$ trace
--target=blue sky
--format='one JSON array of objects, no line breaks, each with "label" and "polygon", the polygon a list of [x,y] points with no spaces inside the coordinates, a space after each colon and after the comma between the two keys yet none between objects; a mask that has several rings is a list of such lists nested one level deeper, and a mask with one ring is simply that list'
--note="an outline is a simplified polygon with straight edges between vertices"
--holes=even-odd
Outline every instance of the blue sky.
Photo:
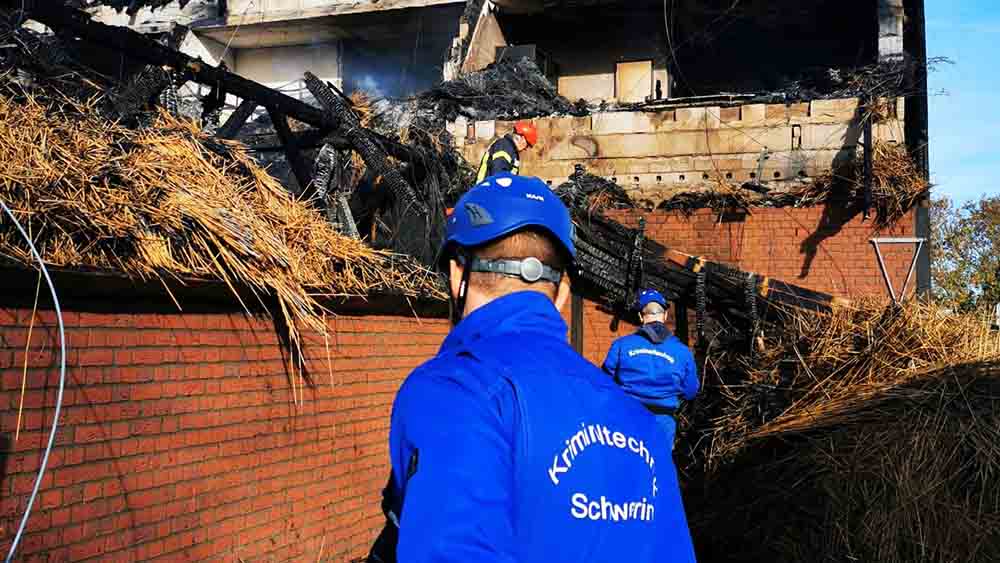
[{"label": "blue sky", "polygon": [[929,75],[930,101],[930,165],[935,194],[947,196],[958,202],[977,199],[983,194],[1000,195],[1000,0],[926,0],[928,57],[948,57],[954,64],[940,66]]}]

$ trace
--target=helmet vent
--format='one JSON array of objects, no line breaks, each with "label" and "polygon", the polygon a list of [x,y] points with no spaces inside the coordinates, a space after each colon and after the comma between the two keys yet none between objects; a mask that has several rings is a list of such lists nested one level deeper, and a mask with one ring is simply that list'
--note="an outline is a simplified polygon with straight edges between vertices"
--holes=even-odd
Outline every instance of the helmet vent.
[{"label": "helmet vent", "polygon": [[471,226],[485,226],[493,223],[494,221],[490,213],[480,205],[471,202],[465,204],[465,208],[469,216]]}]

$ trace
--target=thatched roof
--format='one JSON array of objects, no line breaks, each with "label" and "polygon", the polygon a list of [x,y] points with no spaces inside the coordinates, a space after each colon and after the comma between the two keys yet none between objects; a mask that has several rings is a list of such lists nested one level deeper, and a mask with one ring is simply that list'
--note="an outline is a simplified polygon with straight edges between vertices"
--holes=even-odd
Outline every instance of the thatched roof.
[{"label": "thatched roof", "polygon": [[989,321],[969,315],[955,315],[936,306],[913,302],[900,307],[861,303],[829,315],[789,314],[780,325],[769,326],[754,344],[754,353],[710,349],[705,366],[705,393],[687,414],[676,456],[688,483],[687,499],[692,529],[700,543],[699,561],[868,561],[901,562],[996,561],[1000,554],[1000,447],[1000,333],[991,330]]},{"label": "thatched roof", "polygon": [[[216,278],[232,286],[250,288],[257,296],[275,296],[295,338],[301,326],[325,331],[317,295],[359,296],[377,291],[413,296],[443,297],[435,275],[407,257],[375,250],[357,240],[341,235],[309,204],[298,200],[250,158],[238,143],[222,142],[200,131],[196,125],[161,112],[148,127],[129,129],[100,117],[91,105],[56,96],[43,97],[7,82],[0,90],[0,196],[30,231],[45,260],[54,266],[96,268],[117,271],[136,279]],[[28,247],[9,221],[0,219],[0,255],[27,264],[33,263]]]}]

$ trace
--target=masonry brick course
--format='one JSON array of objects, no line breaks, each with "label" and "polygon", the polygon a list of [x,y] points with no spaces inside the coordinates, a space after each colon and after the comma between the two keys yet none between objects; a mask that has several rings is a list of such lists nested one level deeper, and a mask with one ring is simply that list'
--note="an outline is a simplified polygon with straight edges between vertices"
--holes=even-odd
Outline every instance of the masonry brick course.
[{"label": "masonry brick course", "polygon": [[[330,338],[304,334],[308,387],[294,379],[301,402],[296,407],[287,370],[289,362],[270,320],[229,313],[169,314],[93,313],[66,311],[68,377],[60,426],[44,483],[18,554],[24,561],[315,561],[323,547],[323,560],[344,561],[363,555],[382,523],[378,496],[387,476],[387,435],[392,398],[408,372],[433,354],[449,328],[445,320],[387,316],[330,316]],[[53,312],[37,310],[31,342],[26,341],[31,308],[0,308],[0,406],[0,434],[11,442],[0,483],[1,547],[5,553],[26,503],[49,430],[58,381],[58,343]],[[19,440],[13,442],[24,360],[28,365],[24,412]]]},{"label": "masonry brick course", "polygon": [[[888,292],[880,272],[871,238],[877,236],[914,237],[913,212],[908,213],[897,223],[878,232],[873,226],[873,220],[863,221],[860,215],[851,216],[834,206],[809,208],[755,208],[749,216],[727,217],[708,209],[696,210],[688,214],[663,211],[641,213],[630,210],[609,212],[609,216],[628,226],[635,227],[640,216],[646,219],[646,237],[676,250],[700,256],[803,287],[845,298],[871,297],[888,300]],[[584,314],[584,355],[599,366],[613,339],[636,330],[629,322],[621,321],[617,331],[611,329],[613,316],[594,303],[587,301]],[[897,291],[902,287],[914,250],[913,245],[881,245],[887,269]],[[916,289],[915,273],[909,287],[910,295]],[[689,325],[693,339],[694,322]]]},{"label": "masonry brick course", "polygon": [[[65,312],[68,378],[61,423],[45,480],[19,553],[24,561],[285,561],[314,560],[345,561],[363,555],[382,523],[378,497],[388,472],[386,443],[392,399],[408,372],[434,354],[449,329],[447,320],[380,315],[342,315],[329,317],[330,337],[303,333],[308,385],[289,375],[290,362],[271,320],[232,313],[100,313],[71,309]],[[757,209],[743,218],[723,217],[709,210],[646,213],[648,237],[668,246],[799,285],[843,297],[887,296],[870,241],[872,225],[833,209]],[[6,551],[30,492],[51,421],[58,381],[58,345],[54,312],[44,309],[35,312],[31,342],[27,337],[31,308],[0,306],[0,437],[10,441],[0,475],[0,549]],[[599,366],[613,339],[635,329],[625,321],[611,331],[612,316],[593,302],[583,302],[583,355]],[[897,286],[903,281],[913,248],[888,246],[882,250]],[[13,443],[24,365],[28,366],[20,438]],[[913,216],[909,214],[882,236],[913,236]],[[628,225],[636,225],[638,213],[621,211],[610,216]]]}]

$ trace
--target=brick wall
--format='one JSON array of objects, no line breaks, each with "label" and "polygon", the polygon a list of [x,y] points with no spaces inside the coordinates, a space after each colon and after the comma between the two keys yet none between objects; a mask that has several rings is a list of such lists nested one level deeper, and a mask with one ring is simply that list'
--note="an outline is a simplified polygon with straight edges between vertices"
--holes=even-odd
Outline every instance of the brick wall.
[{"label": "brick wall", "polygon": [[[848,298],[868,295],[887,296],[887,292],[870,239],[876,236],[890,237],[914,236],[913,212],[909,213],[894,226],[881,232],[874,232],[871,221],[864,222],[860,215],[850,216],[837,208],[754,208],[752,215],[719,219],[719,214],[707,209],[698,210],[687,216],[677,212],[645,212],[647,237],[684,253],[702,256],[810,289]],[[887,268],[897,288],[901,287],[914,252],[913,245],[881,245]],[[612,218],[634,227],[639,215],[630,211],[610,212]]]},{"label": "brick wall", "polygon": [[[69,310],[65,315],[69,350],[68,379],[60,427],[45,480],[19,551],[21,561],[317,561],[344,561],[364,554],[382,523],[378,496],[387,476],[387,432],[391,401],[405,374],[434,353],[448,328],[444,320],[378,316],[339,316],[330,320],[329,357],[322,337],[307,336],[307,368],[313,381],[298,408],[294,404],[283,354],[272,321],[231,313],[93,313]],[[27,339],[32,307],[0,307],[0,438],[5,451],[0,478],[0,547],[5,555],[29,495],[51,423],[57,383],[58,340],[52,311],[38,311],[30,344]],[[23,365],[27,359],[27,383],[20,437],[14,441]]]},{"label": "brick wall", "polygon": [[[61,425],[43,487],[19,553],[23,560],[72,561],[99,559],[110,561],[287,561],[314,560],[343,561],[362,555],[380,526],[379,492],[387,475],[386,436],[391,400],[407,372],[434,353],[449,327],[444,319],[344,314],[331,319],[330,355],[322,338],[307,334],[307,369],[312,380],[299,407],[294,405],[284,356],[272,321],[231,312],[100,312],[70,307],[66,314],[69,375]],[[663,212],[647,214],[647,235],[661,243],[803,286],[848,297],[885,294],[866,223],[822,209],[759,209],[741,220],[723,220],[707,209],[688,216]],[[57,342],[53,312],[40,310],[28,344],[31,306],[0,305],[0,452],[7,452],[0,464],[0,547],[5,552],[30,492],[51,421],[57,381]],[[613,332],[610,316],[591,302],[584,302],[583,339],[585,355],[599,366],[613,338],[635,330],[625,321]],[[904,276],[913,249],[900,247],[886,250],[887,264],[898,284]],[[27,359],[27,385],[20,438],[14,442],[22,373]],[[911,236],[913,221],[909,215],[884,235]],[[633,225],[638,216],[619,212],[614,218]]]},{"label": "brick wall", "polygon": [[[870,224],[833,206],[825,208],[758,208],[746,217],[725,217],[720,221],[719,214],[707,209],[694,211],[689,217],[677,212],[657,211],[645,214],[647,237],[685,253],[702,256],[803,287],[847,298],[870,296],[889,299],[870,238],[877,236],[914,237],[913,211],[909,213],[894,226],[876,233]],[[612,317],[593,303],[587,302],[584,316],[584,353],[591,361],[601,362],[613,338],[632,332],[634,327],[623,321],[616,332],[610,328]],[[886,265],[897,291],[901,288],[914,252],[913,245],[880,245]],[[636,226],[639,215],[632,211],[610,212],[611,217],[629,226]],[[910,283],[910,293],[916,286],[915,273]]]}]

